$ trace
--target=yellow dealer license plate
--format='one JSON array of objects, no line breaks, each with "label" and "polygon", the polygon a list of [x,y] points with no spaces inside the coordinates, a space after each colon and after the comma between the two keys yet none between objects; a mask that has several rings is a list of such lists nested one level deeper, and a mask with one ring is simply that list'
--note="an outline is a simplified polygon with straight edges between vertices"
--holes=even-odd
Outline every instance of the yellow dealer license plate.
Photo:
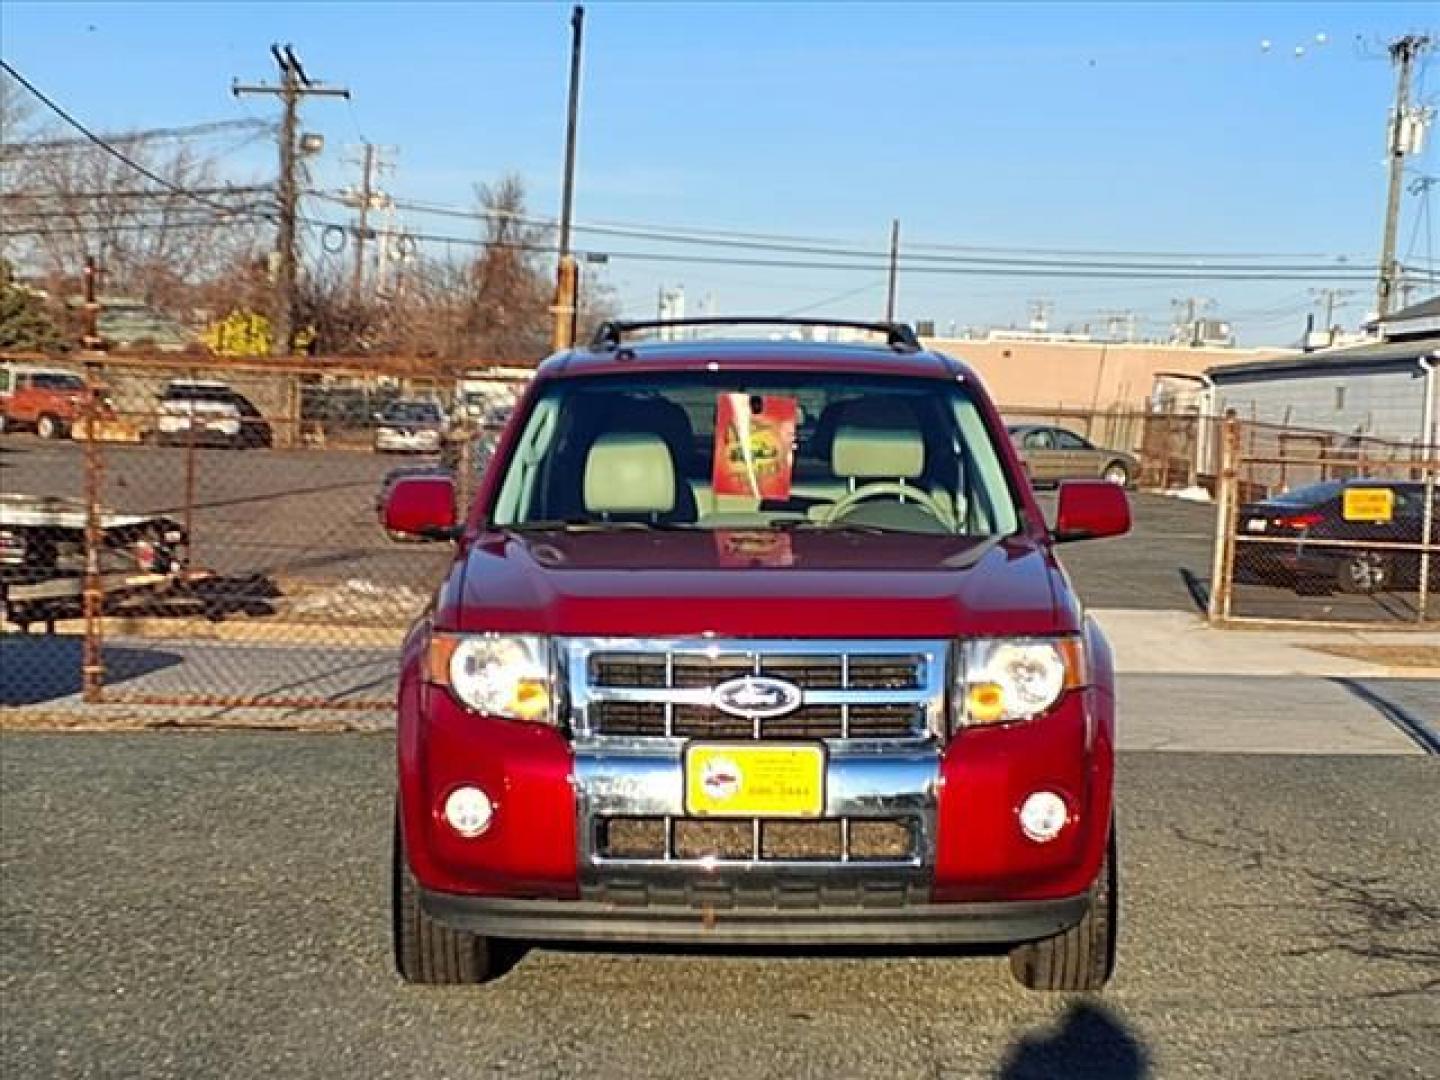
[{"label": "yellow dealer license plate", "polygon": [[733,743],[729,744],[692,744],[685,751],[686,811],[692,816],[812,818],[824,814],[825,753],[822,746],[810,744],[788,745]]}]

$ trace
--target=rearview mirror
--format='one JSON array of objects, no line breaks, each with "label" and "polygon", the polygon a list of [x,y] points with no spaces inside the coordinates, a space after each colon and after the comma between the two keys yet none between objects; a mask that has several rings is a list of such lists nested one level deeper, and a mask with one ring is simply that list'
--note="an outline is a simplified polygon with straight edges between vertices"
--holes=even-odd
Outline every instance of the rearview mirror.
[{"label": "rearview mirror", "polygon": [[1081,480],[1062,483],[1059,489],[1057,515],[1052,535],[1056,543],[1123,535],[1131,528],[1130,504],[1126,492],[1116,484],[1101,480]]},{"label": "rearview mirror", "polygon": [[397,479],[391,485],[384,501],[383,516],[384,528],[390,533],[430,540],[454,540],[458,534],[455,503],[456,489],[452,479],[445,476],[424,476]]}]

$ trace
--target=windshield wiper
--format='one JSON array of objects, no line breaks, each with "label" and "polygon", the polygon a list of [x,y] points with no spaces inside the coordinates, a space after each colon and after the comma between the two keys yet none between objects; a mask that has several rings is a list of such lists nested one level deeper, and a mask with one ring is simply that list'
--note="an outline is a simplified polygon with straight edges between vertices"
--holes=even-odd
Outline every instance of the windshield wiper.
[{"label": "windshield wiper", "polygon": [[939,533],[926,530],[884,526],[871,523],[849,523],[845,522],[827,523],[805,520],[807,521],[785,521],[773,523],[773,528],[784,531],[809,531],[847,533],[865,535],[915,535],[919,536],[942,535],[959,535],[950,533]]}]

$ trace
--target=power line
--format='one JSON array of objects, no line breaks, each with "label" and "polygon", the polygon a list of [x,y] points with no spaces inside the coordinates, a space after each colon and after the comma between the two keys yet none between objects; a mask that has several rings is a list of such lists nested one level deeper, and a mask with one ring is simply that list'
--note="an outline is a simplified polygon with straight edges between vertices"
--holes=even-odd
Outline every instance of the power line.
[{"label": "power line", "polygon": [[[1350,264],[1362,256],[1329,252],[1239,252],[1126,250],[966,245],[907,240],[906,249],[994,255],[1048,255],[1062,258],[1221,259],[1261,261],[1283,259],[1321,259]],[[755,247],[784,249],[794,245],[816,245],[821,247],[849,249],[854,242],[833,238],[700,227],[609,222],[575,223],[574,231],[600,235],[626,236],[636,238],[692,242],[762,241]],[[468,220],[486,220],[498,216],[513,217],[526,223],[549,227],[555,227],[554,219],[532,216],[496,215],[491,212],[412,200],[399,199],[395,206],[420,214]]]},{"label": "power line", "polygon": [[[1261,267],[1224,263],[1201,265],[1168,261],[1109,261],[1097,259],[1054,259],[972,255],[925,255],[910,250],[934,245],[909,244],[902,263],[908,267],[924,263],[976,266],[1053,267],[1061,269],[1149,270],[1182,270],[1184,278],[1205,277],[1199,271],[1277,274],[1331,274],[1331,264],[1273,264]],[[698,229],[683,233],[665,232],[650,228],[575,223],[575,232],[625,237],[656,242],[842,258],[887,258],[889,253],[873,249],[836,246],[838,240],[818,243],[743,239]],[[508,216],[531,224],[553,226],[548,219],[514,215],[497,215],[486,211],[430,206],[405,200],[395,200],[397,208],[467,220],[485,221]],[[1373,272],[1373,267],[1344,263],[1346,270]],[[319,197],[337,202],[336,196],[316,192]]]},{"label": "power line", "polygon": [[847,300],[885,286],[888,280],[888,275],[879,279],[870,281],[859,287],[831,295],[819,300],[780,313],[781,317],[791,317],[806,314],[827,306]]},{"label": "power line", "polygon": [[[1117,280],[1330,282],[1371,280],[1362,267],[1333,271],[1323,267],[1309,268],[1301,272],[1273,268],[1197,269],[1110,269],[1061,264],[1035,266],[973,265],[963,262],[935,265],[908,261],[908,256],[900,260],[900,268],[908,274],[1053,278],[1085,278]],[[784,269],[885,271],[885,256],[880,253],[862,253],[872,261],[830,261],[722,256],[607,249],[575,250],[578,255],[617,260],[681,264],[737,266]],[[494,248],[558,255],[557,245],[492,242],[472,237],[425,233],[408,233],[415,242],[452,244],[470,248]],[[306,220],[306,224],[326,228],[345,228],[332,222]]]},{"label": "power line", "polygon": [[[149,129],[131,132],[105,134],[97,136],[113,146],[175,139],[190,139],[229,130],[274,131],[275,124],[256,118],[243,118],[208,122],[176,127]],[[86,145],[92,140],[85,138],[67,138],[0,143],[0,155],[16,156],[70,149]],[[26,84],[33,94],[34,89]],[[6,70],[14,73],[7,65]]]},{"label": "power line", "polygon": [[[130,221],[124,222],[77,225],[48,226],[41,228],[0,229],[0,238],[14,238],[32,236],[87,236],[134,232],[153,232],[157,225],[152,221]],[[211,229],[226,222],[222,217],[209,216],[201,218],[189,218],[172,220],[165,223],[165,230],[201,228]]]},{"label": "power line", "polygon": [[[42,192],[36,191],[0,192],[0,200],[48,200],[85,199],[163,199],[176,197],[174,192],[159,192],[147,189],[126,189],[105,191],[60,191]],[[253,194],[273,191],[272,185],[228,186],[189,187],[185,194],[204,196],[236,194]]]},{"label": "power line", "polygon": [[0,59],[0,67],[66,123],[79,132],[89,141],[136,172],[173,193],[200,203],[213,209],[228,210],[223,204],[216,203],[203,196],[196,195],[140,164],[93,132],[33,84],[7,61]]}]

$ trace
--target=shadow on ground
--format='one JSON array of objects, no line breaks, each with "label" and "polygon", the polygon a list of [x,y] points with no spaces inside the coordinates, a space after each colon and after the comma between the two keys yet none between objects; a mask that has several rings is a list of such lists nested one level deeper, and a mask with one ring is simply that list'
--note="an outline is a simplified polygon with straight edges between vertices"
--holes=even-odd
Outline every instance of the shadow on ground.
[{"label": "shadow on ground", "polygon": [[[82,688],[83,638],[75,635],[35,635],[11,634],[0,637],[0,707],[32,706],[80,695]],[[181,663],[181,656],[159,650],[106,646],[103,651],[106,686],[139,678]]]},{"label": "shadow on ground", "polygon": [[1084,1077],[1102,1080],[1141,1080],[1152,1075],[1150,1057],[1144,1045],[1120,1018],[1099,1004],[1085,1001],[1073,1004],[1054,1027],[1024,1037],[1008,1051],[997,1075],[1003,1080],[1079,1080]]}]

